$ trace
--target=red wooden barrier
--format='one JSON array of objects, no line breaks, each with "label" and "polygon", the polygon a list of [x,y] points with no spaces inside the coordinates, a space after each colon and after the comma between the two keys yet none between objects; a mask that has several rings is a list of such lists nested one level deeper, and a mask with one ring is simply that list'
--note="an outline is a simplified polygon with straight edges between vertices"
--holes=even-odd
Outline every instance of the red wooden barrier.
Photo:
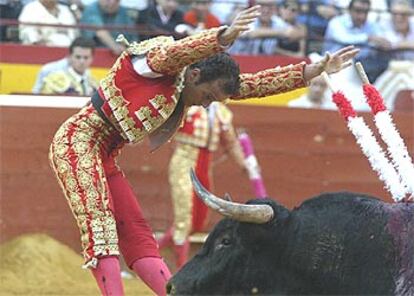
[{"label": "red wooden barrier", "polygon": [[[235,118],[235,125],[246,128],[252,139],[268,192],[271,196],[290,208],[299,204],[304,200],[321,192],[347,190],[370,193],[388,201],[391,199],[363,156],[340,116],[334,111],[292,109],[271,107],[258,107],[231,105]],[[1,163],[0,182],[1,186],[0,203],[0,243],[20,234],[31,232],[44,232],[79,250],[79,236],[72,216],[63,195],[49,166],[47,156],[49,144],[57,128],[67,117],[77,111],[73,109],[12,107],[1,106],[0,111],[0,149]],[[120,165],[127,175],[154,230],[163,230],[170,224],[172,217],[166,169],[173,146],[169,143],[154,154],[149,154],[146,143],[132,147],[126,147],[120,157]],[[220,195],[228,191],[235,200],[242,202],[253,196],[247,176],[240,175],[237,166],[229,161],[215,167],[214,192]],[[414,149],[414,128],[412,115],[400,113],[394,115],[395,122],[412,153]],[[220,218],[217,214],[212,214],[208,229]],[[369,114],[367,120],[371,121]]]}]

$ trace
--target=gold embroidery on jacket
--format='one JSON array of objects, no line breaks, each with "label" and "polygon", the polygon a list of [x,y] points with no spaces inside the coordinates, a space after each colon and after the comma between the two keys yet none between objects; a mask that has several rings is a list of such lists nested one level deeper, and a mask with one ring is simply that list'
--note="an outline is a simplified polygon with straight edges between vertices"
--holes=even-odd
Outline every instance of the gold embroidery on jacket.
[{"label": "gold embroidery on jacket", "polygon": [[187,67],[184,67],[181,71],[177,78],[175,82],[175,91],[172,97],[173,101],[176,103],[177,103],[181,95],[181,93],[185,86],[185,73],[187,69]]},{"label": "gold embroidery on jacket", "polygon": [[[97,257],[103,255],[119,255],[118,242],[115,222],[108,200],[109,191],[101,159],[99,155],[99,145],[110,133],[105,123],[97,114],[86,107],[63,124],[55,135],[50,150],[49,159],[79,227],[86,267],[94,267],[97,263]],[[96,137],[97,129],[101,135]]]},{"label": "gold embroidery on jacket", "polygon": [[184,76],[186,68],[183,69],[177,77],[175,83],[175,90],[172,96],[172,102],[168,103],[166,97],[160,94],[149,101],[158,111],[156,116],[152,116],[151,109],[147,106],[142,106],[136,111],[134,113],[141,122],[144,128],[137,128],[135,120],[130,116],[126,101],[124,99],[121,94],[121,90],[115,85],[115,76],[116,72],[120,67],[122,59],[128,55],[126,50],[118,59],[115,63],[110,72],[105,78],[101,80],[101,87],[105,97],[107,99],[115,120],[111,120],[111,121],[125,139],[132,143],[136,143],[140,141],[149,133],[157,128],[173,113],[184,86]]},{"label": "gold embroidery on jacket", "polygon": [[300,64],[264,70],[254,74],[248,73],[242,74],[240,75],[241,81],[239,95],[231,98],[235,100],[256,97],[262,97],[282,93],[301,87],[305,87],[306,83],[303,76],[303,68],[306,63],[298,63]]},{"label": "gold embroidery on jacket", "polygon": [[115,84],[115,73],[119,70],[121,66],[121,62],[128,54],[125,50],[114,64],[109,73],[105,78],[101,80],[101,87],[105,97],[108,101],[110,107],[115,118],[115,121],[112,122],[118,129],[123,137],[127,139],[132,143],[140,141],[144,137],[146,133],[140,129],[135,128],[135,123],[133,119],[128,116],[129,112],[126,103],[121,95],[121,91],[117,87]]},{"label": "gold embroidery on jacket", "polygon": [[155,47],[161,46],[165,46],[174,42],[174,38],[170,36],[159,36],[144,41],[138,42],[133,42],[128,46],[127,51],[129,54],[134,55],[142,55],[146,53],[150,50]]},{"label": "gold embroidery on jacket", "polygon": [[168,105],[166,97],[162,95],[157,95],[152,99],[150,101],[151,105],[159,112],[164,119],[167,119],[174,109],[175,105],[175,103],[169,103]]},{"label": "gold embroidery on jacket", "polygon": [[147,106],[143,106],[137,111],[135,113],[137,117],[141,122],[146,130],[150,132],[153,127],[153,123],[155,123],[153,119],[154,119],[151,115],[151,109]]},{"label": "gold embroidery on jacket", "polygon": [[[166,37],[162,36],[142,42],[130,44],[123,36],[119,36],[119,41],[127,45],[127,50],[122,53],[111,69],[109,74],[101,81],[101,87],[111,109],[113,114],[110,118],[111,121],[125,139],[132,143],[139,142],[151,129],[155,129],[171,115],[179,98],[184,85],[184,78],[185,66],[193,63],[199,60],[222,50],[217,40],[217,34],[225,28],[223,27],[208,30],[190,37],[175,41],[170,37]],[[121,90],[116,86],[114,81],[117,70],[121,68],[121,62],[127,55],[143,55],[145,53],[147,57],[148,65],[155,71],[170,75],[176,75],[180,70],[181,72],[175,83],[176,90],[172,97],[174,104],[168,104],[166,108],[156,109],[160,111],[156,119],[152,118],[146,110],[137,110],[135,114],[142,117],[144,128],[137,128],[133,118],[130,117],[128,112],[127,103],[121,95]]]},{"label": "gold embroidery on jacket", "polygon": [[155,47],[148,51],[147,56],[148,64],[155,72],[171,75],[176,75],[184,67],[219,52],[224,49],[219,44],[217,36],[225,27],[221,27],[202,31],[199,33],[176,41],[161,47]]}]

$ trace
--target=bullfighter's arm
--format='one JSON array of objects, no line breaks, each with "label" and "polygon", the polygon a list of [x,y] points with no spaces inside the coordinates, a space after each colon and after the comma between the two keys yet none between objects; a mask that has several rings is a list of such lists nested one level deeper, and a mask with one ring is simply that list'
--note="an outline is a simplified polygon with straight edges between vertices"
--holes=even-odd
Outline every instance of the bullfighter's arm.
[{"label": "bullfighter's arm", "polygon": [[258,10],[260,6],[254,6],[240,12],[229,27],[214,28],[182,39],[177,41],[168,43],[161,47],[153,47],[147,54],[147,63],[154,72],[170,75],[175,75],[185,67],[210,56],[214,54],[222,51],[232,44],[241,34],[249,29],[249,25],[260,15]]},{"label": "bullfighter's arm", "polygon": [[238,94],[230,98],[236,100],[251,98],[252,97],[262,97],[281,93],[307,86],[307,82],[318,76],[324,71],[329,74],[335,73],[351,65],[353,59],[360,50],[351,46],[347,46],[331,54],[327,53],[323,59],[319,62],[306,65],[304,62],[299,64],[269,69],[253,74],[240,74],[241,84]]},{"label": "bullfighter's arm", "polygon": [[208,30],[202,32],[165,45],[153,48],[147,53],[147,63],[154,72],[170,75],[174,75],[187,66],[214,54],[222,51],[226,48],[219,44],[219,36],[227,27],[221,27]]},{"label": "bullfighter's arm", "polygon": [[304,76],[304,71],[305,63],[300,63],[300,64],[274,68],[250,74],[246,73],[240,75],[241,84],[240,85],[239,94],[230,98],[234,100],[238,100],[256,97],[263,97],[290,91],[299,88],[307,86]]}]

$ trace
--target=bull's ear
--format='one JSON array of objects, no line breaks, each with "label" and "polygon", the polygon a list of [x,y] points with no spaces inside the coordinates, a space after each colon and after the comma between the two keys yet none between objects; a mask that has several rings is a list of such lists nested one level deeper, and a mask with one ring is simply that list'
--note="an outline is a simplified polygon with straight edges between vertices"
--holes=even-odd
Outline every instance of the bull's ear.
[{"label": "bull's ear", "polygon": [[285,234],[284,228],[290,214],[289,210],[270,199],[257,199],[248,201],[247,204],[265,204],[270,206],[273,208],[275,215],[271,220],[263,224],[241,223],[238,232],[240,235],[240,239],[243,240],[243,244],[249,245],[251,250],[257,250],[260,254],[259,250],[261,250],[265,253],[264,249],[266,249],[270,252],[274,252],[275,248],[279,248],[280,241],[284,239],[283,237]]},{"label": "bull's ear", "polygon": [[289,217],[290,213],[290,211],[286,208],[278,203],[274,200],[269,198],[264,198],[266,199],[258,199],[250,200],[245,204],[264,204],[268,205],[272,207],[274,212],[273,218],[267,223],[265,224],[272,224],[284,221],[285,220]]}]

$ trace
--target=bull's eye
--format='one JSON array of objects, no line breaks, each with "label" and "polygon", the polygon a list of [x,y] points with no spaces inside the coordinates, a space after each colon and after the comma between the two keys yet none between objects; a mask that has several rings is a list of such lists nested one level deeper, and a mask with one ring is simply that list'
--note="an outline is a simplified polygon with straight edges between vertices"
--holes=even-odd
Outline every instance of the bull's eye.
[{"label": "bull's eye", "polygon": [[222,238],[216,246],[215,249],[218,250],[223,248],[228,247],[231,245],[231,240],[229,238],[225,237],[223,238]]},{"label": "bull's eye", "polygon": [[221,245],[222,244],[226,246],[231,244],[231,243],[230,239],[226,238],[222,238],[224,239],[221,241]]}]

